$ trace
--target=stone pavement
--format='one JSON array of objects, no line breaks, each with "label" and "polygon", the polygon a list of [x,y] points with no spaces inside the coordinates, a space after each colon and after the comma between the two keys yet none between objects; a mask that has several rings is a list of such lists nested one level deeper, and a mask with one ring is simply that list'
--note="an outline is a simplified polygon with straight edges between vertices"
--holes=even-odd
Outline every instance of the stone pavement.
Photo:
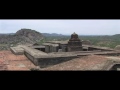
[{"label": "stone pavement", "polygon": [[0,51],[0,70],[18,70],[16,71],[21,70],[30,70],[31,68],[35,68],[35,65],[29,60],[28,59],[25,55],[15,55],[10,51]]}]

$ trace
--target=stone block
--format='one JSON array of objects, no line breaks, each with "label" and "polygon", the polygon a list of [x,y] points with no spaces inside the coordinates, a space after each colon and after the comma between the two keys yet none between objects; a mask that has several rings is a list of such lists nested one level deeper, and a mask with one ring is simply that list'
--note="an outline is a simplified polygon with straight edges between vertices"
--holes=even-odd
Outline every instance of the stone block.
[{"label": "stone block", "polygon": [[52,52],[58,52],[58,46],[52,46]]},{"label": "stone block", "polygon": [[20,47],[10,47],[11,52],[17,55],[23,55],[24,53],[24,49]]},{"label": "stone block", "polygon": [[49,45],[45,45],[45,52],[48,53],[50,52],[50,46]]},{"label": "stone block", "polygon": [[58,52],[62,52],[62,49],[58,49]]}]

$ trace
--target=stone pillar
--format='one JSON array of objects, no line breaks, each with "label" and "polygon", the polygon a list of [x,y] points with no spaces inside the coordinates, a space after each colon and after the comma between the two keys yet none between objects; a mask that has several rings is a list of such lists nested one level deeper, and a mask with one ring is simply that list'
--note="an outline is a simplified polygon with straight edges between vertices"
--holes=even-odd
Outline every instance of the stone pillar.
[{"label": "stone pillar", "polygon": [[54,46],[50,45],[50,52],[53,52],[53,47]]},{"label": "stone pillar", "polygon": [[45,52],[48,53],[50,52],[50,46],[49,45],[45,45]]},{"label": "stone pillar", "polygon": [[68,52],[72,51],[71,50],[71,48],[69,47],[67,47]]},{"label": "stone pillar", "polygon": [[62,51],[65,52],[66,52],[66,47],[64,46],[62,46]]},{"label": "stone pillar", "polygon": [[64,45],[60,46],[62,47],[62,51],[65,52],[67,52],[67,47]]},{"label": "stone pillar", "polygon": [[58,48],[60,47],[53,45],[52,50],[52,52],[58,52]]}]

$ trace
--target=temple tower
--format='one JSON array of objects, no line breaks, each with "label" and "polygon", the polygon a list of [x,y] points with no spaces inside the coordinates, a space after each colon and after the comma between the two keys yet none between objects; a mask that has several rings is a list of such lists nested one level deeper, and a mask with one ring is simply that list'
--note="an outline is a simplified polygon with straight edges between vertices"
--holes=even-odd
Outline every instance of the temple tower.
[{"label": "temple tower", "polygon": [[71,37],[68,42],[68,52],[73,51],[82,51],[82,42],[78,37],[78,35],[74,32],[71,36]]}]

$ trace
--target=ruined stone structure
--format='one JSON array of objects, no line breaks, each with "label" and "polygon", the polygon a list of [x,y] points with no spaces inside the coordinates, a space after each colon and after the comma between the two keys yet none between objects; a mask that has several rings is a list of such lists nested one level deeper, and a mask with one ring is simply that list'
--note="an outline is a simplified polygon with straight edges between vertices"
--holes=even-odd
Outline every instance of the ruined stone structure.
[{"label": "ruined stone structure", "polygon": [[82,43],[80,39],[79,39],[77,34],[74,32],[71,36],[70,40],[68,42],[68,51],[82,51]]},{"label": "ruined stone structure", "polygon": [[[35,65],[41,67],[39,68],[44,68],[54,65],[64,62],[69,61],[73,59],[78,58],[85,56],[96,55],[103,55],[110,56],[108,55],[112,56],[116,55],[120,55],[120,51],[110,50],[112,49],[100,48],[96,47],[96,49],[101,49],[101,51],[83,51],[67,52],[55,52],[47,53],[37,49],[36,48],[35,50],[36,46],[28,46],[20,45],[22,46],[12,47],[11,46],[11,50],[14,54],[18,55],[22,55],[23,54]],[[39,48],[43,48],[43,46],[39,46]]]},{"label": "ruined stone structure", "polygon": [[[81,43],[83,42],[79,39],[77,34],[75,33],[74,32],[71,36],[70,40],[66,42],[62,41],[51,41],[44,43],[43,44],[43,45],[34,44],[30,46],[22,45],[20,45],[16,47],[12,47],[10,48],[13,53],[17,55],[21,55],[24,54],[30,61],[34,63],[34,65],[41,67],[39,68],[43,68],[53,65],[58,64],[63,62],[73,60],[71,59],[82,57],[82,56],[97,55],[118,56],[120,55],[120,51],[119,51],[112,49],[104,47],[99,47],[92,45],[85,45]],[[104,68],[106,68],[105,66]]]},{"label": "ruined stone structure", "polygon": [[82,41],[79,39],[77,34],[75,33],[74,32],[71,36],[70,40],[68,41],[50,41],[42,44],[45,46],[45,51],[46,53],[55,52],[67,52],[78,51],[82,51]]},{"label": "ruined stone structure", "polygon": [[75,33],[74,33],[70,36],[72,37],[68,40],[70,41],[49,41],[45,43],[44,42],[42,46],[37,45],[39,46],[38,47],[33,45],[32,47],[37,47],[34,49],[37,49],[47,53],[56,52],[68,52],[83,51],[104,51],[102,50],[107,51],[109,50],[107,49],[111,50],[108,48],[97,47],[93,45],[91,45],[90,41],[87,40],[87,41],[80,40],[77,34]]}]

